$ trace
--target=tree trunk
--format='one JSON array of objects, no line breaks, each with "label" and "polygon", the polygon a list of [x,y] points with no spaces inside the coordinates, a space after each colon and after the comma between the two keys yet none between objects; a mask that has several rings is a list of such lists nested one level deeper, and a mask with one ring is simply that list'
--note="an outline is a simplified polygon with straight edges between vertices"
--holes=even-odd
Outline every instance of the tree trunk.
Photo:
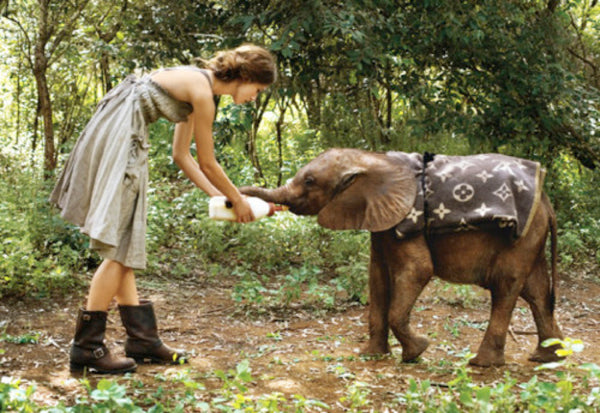
[{"label": "tree trunk", "polygon": [[35,44],[34,53],[34,65],[33,70],[38,94],[39,108],[43,120],[44,140],[44,176],[49,177],[51,172],[56,168],[52,108],[46,75],[46,71],[48,66],[48,59],[46,55],[46,45],[49,39],[48,16],[48,1],[39,0],[40,8],[38,34],[38,38]]},{"label": "tree trunk", "polygon": [[102,78],[103,91],[104,95],[108,93],[112,88],[112,83],[111,79],[110,70],[109,58],[108,53],[103,51],[100,60],[101,80]]},{"label": "tree trunk", "polygon": [[31,157],[30,161],[32,169],[35,169],[35,157],[34,155],[37,148],[39,137],[39,128],[40,106],[39,97],[38,100],[35,115],[32,126],[31,143]]},{"label": "tree trunk", "polygon": [[284,96],[281,103],[279,117],[276,123],[276,135],[277,139],[278,159],[278,170],[277,187],[281,186],[282,182],[283,153],[282,146],[282,127],[284,123],[285,115],[286,111],[288,107],[288,102],[287,104]]},{"label": "tree trunk", "polygon": [[247,147],[248,154],[252,164],[256,171],[255,178],[265,181],[265,177],[258,157],[256,145],[256,140],[260,124],[272,93],[270,90],[264,97],[264,99],[260,99],[256,101],[256,114],[253,120],[251,129],[249,132]]},{"label": "tree trunk", "polygon": [[[106,50],[102,50],[100,59],[99,59],[103,89],[104,94],[108,93],[113,88],[110,72],[110,55]],[[110,44],[117,34],[121,27],[122,23],[121,19],[117,19],[115,24],[103,31],[102,28],[102,24],[95,25],[98,36],[106,45]],[[123,0],[119,13],[120,15],[124,15],[128,7],[128,0]],[[110,15],[110,9],[100,20],[98,23],[103,23],[105,19]]]},{"label": "tree trunk", "polygon": [[304,89],[304,93],[301,99],[302,99],[305,107],[309,128],[315,130],[319,130],[321,127],[322,94],[327,92],[321,90],[321,86],[318,78],[313,81],[309,82]]},{"label": "tree trunk", "polygon": [[22,62],[20,58],[18,62],[18,67],[16,75],[16,116],[15,139],[15,145],[19,144],[20,131],[21,127],[21,82],[22,66]]},{"label": "tree trunk", "polygon": [[55,155],[54,134],[52,122],[52,107],[48,89],[47,81],[45,73],[36,74],[36,80],[40,103],[40,113],[42,117],[44,126],[44,169],[45,173],[53,171],[56,167]]},{"label": "tree trunk", "polygon": [[[387,120],[386,127],[388,130],[391,129],[392,125],[392,107],[393,103],[392,94],[391,81],[388,76],[388,78],[385,84],[386,89],[387,111]],[[389,143],[389,140],[385,143]]]}]

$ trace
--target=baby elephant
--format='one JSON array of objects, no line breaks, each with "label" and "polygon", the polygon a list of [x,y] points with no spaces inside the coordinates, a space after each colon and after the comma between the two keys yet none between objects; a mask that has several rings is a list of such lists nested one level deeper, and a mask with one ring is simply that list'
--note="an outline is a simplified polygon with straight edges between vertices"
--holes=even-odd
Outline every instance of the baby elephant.
[{"label": "baby elephant", "polygon": [[[371,232],[371,249],[369,275],[369,340],[363,352],[367,354],[389,353],[388,332],[390,328],[402,346],[402,359],[406,362],[415,360],[428,347],[428,339],[414,334],[409,325],[410,313],[416,300],[433,275],[454,283],[475,284],[491,291],[491,314],[488,327],[477,353],[470,363],[479,366],[497,366],[505,364],[504,347],[512,312],[520,295],[530,305],[537,328],[539,341],[530,361],[545,362],[558,360],[554,349],[540,346],[545,339],[563,337],[554,316],[555,296],[558,279],[556,269],[556,219],[549,200],[542,190],[544,171],[538,163],[497,154],[466,156],[448,156],[397,152],[377,153],[353,149],[329,149],[303,167],[289,183],[276,189],[249,187],[242,188],[243,193],[288,206],[291,212],[301,215],[318,215],[318,224],[331,229],[363,229]],[[545,252],[546,237],[551,233],[551,275],[548,274]]]}]

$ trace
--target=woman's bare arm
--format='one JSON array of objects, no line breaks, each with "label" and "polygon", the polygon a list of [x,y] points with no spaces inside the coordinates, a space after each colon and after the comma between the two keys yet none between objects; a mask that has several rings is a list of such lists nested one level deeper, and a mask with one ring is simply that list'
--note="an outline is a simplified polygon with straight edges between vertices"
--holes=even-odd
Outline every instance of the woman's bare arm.
[{"label": "woman's bare arm", "polygon": [[[229,179],[217,161],[214,154],[214,143],[212,135],[212,125],[215,110],[211,93],[210,98],[207,96],[200,96],[191,102],[194,108],[193,115],[193,132],[196,144],[198,160],[200,167],[206,176],[215,187],[233,203],[234,210],[238,218],[238,222],[248,222],[254,220],[254,216],[250,207],[235,185]],[[213,109],[207,111],[207,106]]]},{"label": "woman's bare arm", "polygon": [[221,193],[209,180],[200,168],[198,162],[193,157],[190,151],[190,147],[193,133],[193,118],[191,115],[187,122],[176,123],[173,140],[173,160],[189,179],[199,188],[205,192],[211,197],[221,195]]}]

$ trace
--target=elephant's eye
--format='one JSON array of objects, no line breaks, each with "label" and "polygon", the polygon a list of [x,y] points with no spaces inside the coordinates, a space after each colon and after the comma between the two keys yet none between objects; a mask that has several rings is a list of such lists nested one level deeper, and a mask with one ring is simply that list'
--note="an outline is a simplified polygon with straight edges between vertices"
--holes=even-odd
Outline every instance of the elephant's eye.
[{"label": "elephant's eye", "polygon": [[307,177],[306,177],[304,181],[305,186],[310,186],[314,185],[315,181],[315,179],[311,176]]}]

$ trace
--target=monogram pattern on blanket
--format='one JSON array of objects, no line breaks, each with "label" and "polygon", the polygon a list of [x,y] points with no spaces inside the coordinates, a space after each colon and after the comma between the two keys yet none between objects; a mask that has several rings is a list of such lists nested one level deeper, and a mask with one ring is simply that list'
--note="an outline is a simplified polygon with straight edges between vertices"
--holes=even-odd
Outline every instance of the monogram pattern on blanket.
[{"label": "monogram pattern on blanket", "polygon": [[434,234],[482,229],[499,228],[509,230],[514,240],[526,234],[541,196],[545,171],[538,162],[497,154],[486,154],[467,156],[455,156],[435,155],[432,160],[428,160],[423,176],[423,155],[415,153],[389,152],[388,155],[400,158],[413,172],[418,183],[418,190],[414,206],[405,219],[395,227],[397,238],[403,238],[413,233],[426,230],[429,234]]}]

